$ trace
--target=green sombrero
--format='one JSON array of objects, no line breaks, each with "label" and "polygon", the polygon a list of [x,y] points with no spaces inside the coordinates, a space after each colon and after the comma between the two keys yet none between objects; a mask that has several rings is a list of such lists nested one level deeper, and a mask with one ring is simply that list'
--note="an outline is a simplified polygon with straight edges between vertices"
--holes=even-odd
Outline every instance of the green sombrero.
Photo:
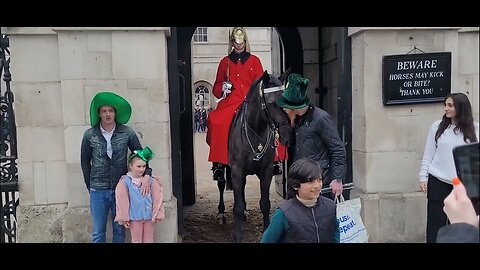
[{"label": "green sombrero", "polygon": [[100,120],[99,113],[99,108],[106,105],[114,107],[116,111],[115,116],[115,121],[121,124],[125,124],[130,120],[132,110],[130,104],[122,97],[117,94],[110,92],[98,92],[92,100],[90,106],[90,120],[91,126],[95,126]]},{"label": "green sombrero", "polygon": [[280,97],[276,101],[277,105],[284,108],[291,109],[297,109],[305,107],[310,104],[310,99],[307,95],[307,87],[309,83],[309,80],[305,78],[302,78],[299,74],[293,73],[289,75],[287,84],[285,89]]}]

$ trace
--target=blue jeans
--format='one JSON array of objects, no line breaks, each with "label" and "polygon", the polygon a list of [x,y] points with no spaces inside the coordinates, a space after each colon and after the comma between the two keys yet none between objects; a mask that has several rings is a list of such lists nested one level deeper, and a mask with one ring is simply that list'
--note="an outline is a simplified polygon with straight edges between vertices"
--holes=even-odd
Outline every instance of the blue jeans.
[{"label": "blue jeans", "polygon": [[111,211],[111,215],[113,232],[112,243],[123,243],[125,238],[125,231],[124,226],[118,224],[118,222],[114,222],[116,211],[115,190],[111,189],[105,189],[99,190],[90,188],[90,209],[93,222],[93,230],[92,243],[106,243],[106,232],[107,222],[109,211]]}]

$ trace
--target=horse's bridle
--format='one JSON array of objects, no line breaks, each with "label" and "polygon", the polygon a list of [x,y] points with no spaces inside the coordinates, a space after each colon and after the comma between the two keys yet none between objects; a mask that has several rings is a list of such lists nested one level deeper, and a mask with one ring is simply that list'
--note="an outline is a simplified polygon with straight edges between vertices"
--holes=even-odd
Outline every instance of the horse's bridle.
[{"label": "horse's bridle", "polygon": [[263,82],[260,82],[260,86],[261,106],[270,124],[272,129],[276,132],[276,135],[278,135],[278,128],[283,125],[288,124],[288,121],[284,121],[280,123],[279,122],[279,127],[276,127],[275,122],[271,116],[270,112],[266,104],[267,104],[266,100],[265,99],[265,94],[271,93],[279,91],[283,91],[285,89],[284,85],[277,86],[263,89]]},{"label": "horse's bridle", "polygon": [[[259,88],[261,99],[261,108],[269,122],[269,126],[267,132],[267,138],[264,147],[260,143],[258,147],[257,146],[258,152],[255,149],[251,143],[250,139],[248,135],[248,129],[250,129],[256,136],[260,138],[256,132],[250,127],[246,121],[246,115],[247,111],[248,103],[245,104],[244,117],[242,117],[242,126],[244,127],[245,133],[246,138],[251,150],[255,156],[253,160],[257,161],[261,159],[266,152],[267,148],[270,144],[272,137],[275,137],[275,141],[279,139],[278,128],[283,125],[288,125],[288,121],[283,122],[279,124],[279,127],[276,126],[274,121],[270,114],[265,98],[265,94],[271,93],[279,91],[282,91],[286,88],[282,85],[268,88],[263,88],[263,82],[261,79]],[[274,143],[275,150],[278,144]]]}]

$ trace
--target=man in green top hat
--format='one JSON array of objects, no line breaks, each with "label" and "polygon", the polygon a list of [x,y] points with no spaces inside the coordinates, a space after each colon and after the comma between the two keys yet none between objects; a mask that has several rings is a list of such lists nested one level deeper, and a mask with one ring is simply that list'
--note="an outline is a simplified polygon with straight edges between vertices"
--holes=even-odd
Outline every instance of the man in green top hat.
[{"label": "man in green top hat", "polygon": [[[124,227],[113,221],[116,214],[115,191],[116,186],[121,176],[126,174],[128,170],[127,163],[127,154],[128,150],[133,151],[143,149],[136,134],[130,127],[124,125],[130,118],[132,110],[130,104],[122,97],[117,94],[110,92],[100,92],[95,95],[90,105],[90,123],[92,127],[84,132],[81,147],[81,166],[85,183],[90,195],[90,208],[93,224],[93,233],[92,242],[106,242],[106,228],[108,215],[111,210],[113,235],[112,240],[115,243],[123,243],[125,236]],[[143,194],[147,193],[150,185],[142,185]],[[149,183],[149,177],[145,176],[141,183]],[[151,170],[147,173],[151,175]]]},{"label": "man in green top hat", "polygon": [[295,141],[293,153],[293,161],[297,160],[304,157],[308,157],[316,161],[323,168],[323,180],[324,186],[330,186],[333,192],[325,194],[325,196],[334,199],[333,193],[337,196],[341,194],[343,190],[343,186],[342,182],[346,175],[346,152],[344,144],[340,137],[332,118],[326,111],[312,105],[307,94],[308,79],[302,77],[298,74],[293,73],[289,75],[287,85],[282,95],[277,100],[277,105],[284,108],[288,115],[291,121],[291,125],[295,128]]}]

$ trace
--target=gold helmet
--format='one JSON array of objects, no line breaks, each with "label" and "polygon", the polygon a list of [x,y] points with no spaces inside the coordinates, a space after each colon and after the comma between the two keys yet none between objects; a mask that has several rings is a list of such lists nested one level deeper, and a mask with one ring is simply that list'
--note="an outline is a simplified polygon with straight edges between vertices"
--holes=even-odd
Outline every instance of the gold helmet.
[{"label": "gold helmet", "polygon": [[233,27],[229,39],[229,50],[230,52],[233,48],[233,44],[234,42],[239,43],[239,44],[244,42],[246,43],[245,50],[246,52],[250,52],[250,47],[247,36],[246,30],[242,27]]}]

